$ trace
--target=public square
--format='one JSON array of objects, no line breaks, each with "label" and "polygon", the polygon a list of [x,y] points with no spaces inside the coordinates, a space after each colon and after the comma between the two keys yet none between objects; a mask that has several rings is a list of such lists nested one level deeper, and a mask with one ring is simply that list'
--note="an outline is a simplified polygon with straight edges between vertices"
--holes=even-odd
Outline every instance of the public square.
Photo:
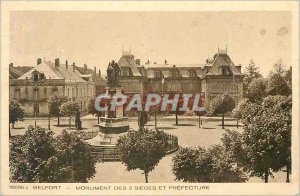
[{"label": "public square", "polygon": [[[158,128],[178,137],[178,142],[181,147],[195,147],[199,146],[204,147],[208,147],[212,145],[220,143],[220,139],[225,132],[225,131],[221,126],[221,117],[201,117],[203,121],[200,129],[197,116],[179,116],[179,125],[175,126],[175,116],[158,116],[158,120],[157,124]],[[144,176],[141,170],[127,171],[125,166],[120,162],[98,162],[96,165],[96,176],[88,181],[92,183],[115,183],[119,182],[128,183],[144,183]],[[177,182],[173,173],[172,172],[172,161],[173,153],[164,157],[149,175],[149,183],[168,183]],[[81,117],[84,131],[95,131],[99,130],[97,123],[97,118],[91,115]],[[70,130],[68,126],[68,118],[60,118],[60,126],[57,126],[57,118],[51,118],[51,129],[55,135],[59,135],[63,129]],[[24,134],[26,128],[30,125],[34,125],[34,118],[25,118],[24,121],[15,124],[15,128],[11,130],[12,135]],[[237,120],[230,118],[225,118],[225,129],[232,129],[242,131],[242,126],[236,127]],[[279,172],[274,175],[274,178],[270,178],[270,182],[280,182],[284,183],[286,174],[285,172]],[[48,129],[48,118],[37,118],[36,125]],[[138,129],[137,118],[133,117],[129,119],[130,128],[135,130]],[[248,180],[249,183],[256,182],[264,182],[261,178],[253,177]],[[154,128],[154,118],[151,121],[147,123],[146,127],[150,128]],[[75,131],[74,124],[71,130]]]}]

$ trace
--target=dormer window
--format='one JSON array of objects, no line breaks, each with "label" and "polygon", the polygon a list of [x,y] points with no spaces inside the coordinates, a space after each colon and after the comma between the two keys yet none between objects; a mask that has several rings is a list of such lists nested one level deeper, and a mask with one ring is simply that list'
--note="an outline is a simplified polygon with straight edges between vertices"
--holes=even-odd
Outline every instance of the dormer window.
[{"label": "dormer window", "polygon": [[157,69],[154,73],[154,77],[157,78],[161,78],[161,72],[158,70]]},{"label": "dormer window", "polygon": [[39,72],[36,70],[35,69],[32,73],[32,77],[34,81],[38,81],[39,77]]},{"label": "dormer window", "polygon": [[44,79],[45,77],[44,73],[40,73],[40,79]]},{"label": "dormer window", "polygon": [[126,77],[130,76],[130,68],[128,67],[124,67],[123,69],[122,67],[123,74],[121,75],[126,76],[128,76]]},{"label": "dormer window", "polygon": [[221,66],[221,74],[224,75],[230,75],[229,68],[226,66]]}]

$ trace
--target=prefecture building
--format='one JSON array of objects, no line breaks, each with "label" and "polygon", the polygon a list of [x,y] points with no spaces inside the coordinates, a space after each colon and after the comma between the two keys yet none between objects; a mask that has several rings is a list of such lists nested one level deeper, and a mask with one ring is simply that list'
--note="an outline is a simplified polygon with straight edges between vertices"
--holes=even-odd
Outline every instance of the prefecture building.
[{"label": "prefecture building", "polygon": [[128,94],[139,93],[143,94],[153,92],[162,94],[165,93],[173,94],[178,93],[200,93],[204,98],[206,108],[210,101],[215,97],[222,94],[227,93],[233,97],[237,103],[243,98],[243,76],[241,72],[241,65],[235,65],[227,53],[227,50],[219,50],[211,59],[207,59],[204,64],[169,64],[166,59],[163,64],[151,63],[148,61],[142,65],[140,60],[135,58],[130,52],[123,52],[123,53],[118,62],[121,69],[121,77],[120,82],[125,93]]}]

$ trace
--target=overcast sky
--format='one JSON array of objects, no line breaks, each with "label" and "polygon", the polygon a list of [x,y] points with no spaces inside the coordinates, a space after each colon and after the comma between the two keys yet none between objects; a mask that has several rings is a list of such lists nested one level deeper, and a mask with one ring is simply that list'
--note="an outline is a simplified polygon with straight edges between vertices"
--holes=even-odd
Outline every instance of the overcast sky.
[{"label": "overcast sky", "polygon": [[71,63],[81,66],[85,63],[91,68],[95,67],[101,68],[103,75],[110,60],[118,60],[122,53],[122,48],[132,51],[136,58],[140,58],[143,63],[149,59],[153,62],[163,63],[164,59],[168,60],[169,64],[192,64],[196,63],[204,64],[208,56],[212,57],[219,47],[223,50],[227,44],[228,53],[235,64],[247,65],[252,58],[265,77],[269,72],[273,64],[282,59],[282,63],[287,67],[291,65],[291,16],[289,12],[121,12],[61,11],[12,11],[10,21],[10,60],[16,66],[34,66],[38,57],[53,61],[59,57],[63,62],[67,59]]}]

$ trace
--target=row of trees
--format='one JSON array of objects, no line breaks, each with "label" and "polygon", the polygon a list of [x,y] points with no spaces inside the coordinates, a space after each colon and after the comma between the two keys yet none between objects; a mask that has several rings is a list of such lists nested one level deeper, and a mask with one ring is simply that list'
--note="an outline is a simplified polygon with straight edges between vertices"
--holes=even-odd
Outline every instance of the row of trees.
[{"label": "row of trees", "polygon": [[54,95],[50,97],[48,106],[49,108],[49,115],[57,117],[57,124],[59,127],[60,123],[60,118],[61,116],[65,116],[69,117],[69,126],[71,129],[71,121],[72,117],[75,117],[79,109],[79,105],[78,104],[74,99],[70,99],[66,96],[62,94],[55,93]]},{"label": "row of trees", "polygon": [[285,71],[280,64],[276,64],[273,70],[267,79],[263,78],[259,72],[258,67],[252,62],[247,68],[244,80],[246,98],[234,107],[234,100],[225,94],[214,99],[211,104],[210,109],[213,113],[224,113],[230,111],[234,108],[233,115],[237,118],[241,120],[244,126],[242,132],[227,130],[221,139],[221,145],[215,145],[208,148],[204,148],[200,147],[195,149],[189,148],[184,148],[179,151],[173,159],[173,171],[177,179],[187,182],[245,182],[248,177],[254,176],[261,177],[267,183],[270,176],[279,171],[285,169],[287,175],[286,182],[290,182],[289,177],[291,170],[291,139],[292,117],[291,78],[291,68]]},{"label": "row of trees", "polygon": [[248,175],[260,177],[268,182],[269,176],[273,176],[273,173],[280,171],[278,170],[286,169],[287,175],[287,182],[289,182],[289,175],[291,171],[291,134],[292,118],[291,114],[292,106],[292,100],[291,96],[270,96],[263,99],[262,104],[253,103],[246,101],[239,104],[237,110],[244,125],[244,131],[240,132],[227,130],[221,139],[223,145],[215,145],[207,149],[200,147],[196,149],[184,148],[179,151],[173,159],[173,171],[177,179],[187,182],[245,182]]},{"label": "row of trees", "polygon": [[24,135],[15,137],[10,140],[10,151],[9,155],[10,169],[10,182],[25,182],[27,183],[32,182],[55,183],[87,182],[87,180],[93,177],[96,172],[95,167],[96,161],[92,155],[91,147],[86,143],[81,140],[74,133],[70,133],[63,131],[59,136],[55,137],[53,136],[53,132],[37,127],[35,128],[30,126]]}]

